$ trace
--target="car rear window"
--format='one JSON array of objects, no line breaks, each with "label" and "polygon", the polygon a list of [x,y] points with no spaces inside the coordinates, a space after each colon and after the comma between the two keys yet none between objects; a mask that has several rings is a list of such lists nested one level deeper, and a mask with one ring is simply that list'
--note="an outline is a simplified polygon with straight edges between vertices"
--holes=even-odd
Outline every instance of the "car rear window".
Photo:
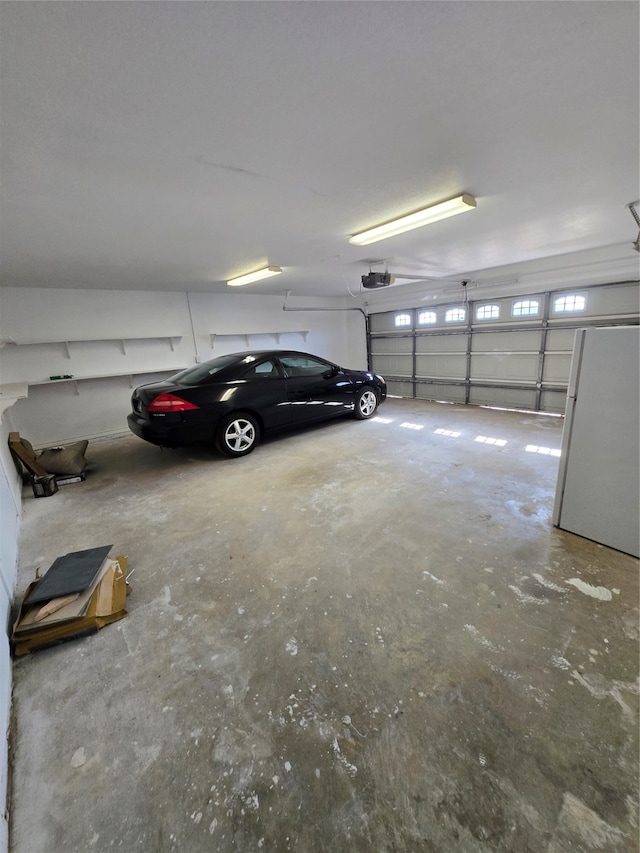
[{"label": "car rear window", "polygon": [[200,384],[209,380],[218,373],[238,361],[238,356],[221,356],[217,358],[186,369],[172,376],[171,380],[180,384]]},{"label": "car rear window", "polygon": [[246,372],[242,374],[241,378],[247,381],[272,378],[279,378],[278,370],[275,364],[272,360],[267,360],[251,366]]}]

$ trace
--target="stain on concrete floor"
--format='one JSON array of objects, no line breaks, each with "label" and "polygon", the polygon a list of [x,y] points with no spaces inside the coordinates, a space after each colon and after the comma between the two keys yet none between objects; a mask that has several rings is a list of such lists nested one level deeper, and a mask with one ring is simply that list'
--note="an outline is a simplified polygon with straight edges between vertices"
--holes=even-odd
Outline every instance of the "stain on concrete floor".
[{"label": "stain on concrete floor", "polygon": [[[529,444],[560,448],[562,421],[524,414],[389,399],[371,422],[342,421],[267,440],[248,458],[226,461],[203,447],[163,452],[130,436],[89,445],[94,469],[83,484],[65,487],[46,501],[24,497],[19,589],[61,553],[111,542],[133,570],[128,618],[90,637],[22,658],[14,664],[13,793],[11,827],[13,853],[261,851],[406,851],[550,853],[600,850],[622,852],[638,850],[638,560],[550,526],[558,457],[524,451]],[[507,442],[503,445],[475,441],[478,435]]]}]

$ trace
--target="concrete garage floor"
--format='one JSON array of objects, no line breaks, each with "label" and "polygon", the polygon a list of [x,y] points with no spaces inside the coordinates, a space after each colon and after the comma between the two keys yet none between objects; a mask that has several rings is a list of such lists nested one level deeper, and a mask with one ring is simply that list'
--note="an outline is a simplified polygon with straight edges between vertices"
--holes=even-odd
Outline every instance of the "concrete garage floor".
[{"label": "concrete garage floor", "polygon": [[559,449],[563,422],[540,416],[392,399],[381,407],[378,420],[361,423],[349,419],[267,440],[250,457],[230,461],[202,448],[163,452],[131,436],[89,445],[88,458],[96,465],[84,484],[64,486],[54,497],[36,500],[26,488],[18,591],[65,552],[113,542],[112,554],[127,554],[132,575],[127,618],[94,635],[19,659],[14,664],[13,787],[11,817],[12,853],[59,853],[247,851],[500,851],[562,853],[638,850],[638,561],[550,525],[558,458],[524,450],[529,445]]}]

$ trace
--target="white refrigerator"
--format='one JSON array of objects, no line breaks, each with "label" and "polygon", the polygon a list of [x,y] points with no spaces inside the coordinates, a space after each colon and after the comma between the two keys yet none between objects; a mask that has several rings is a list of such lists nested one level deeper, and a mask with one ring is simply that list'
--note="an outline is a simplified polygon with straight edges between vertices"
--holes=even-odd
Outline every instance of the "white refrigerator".
[{"label": "white refrigerator", "polygon": [[556,526],[634,556],[640,556],[640,326],[579,329],[576,333],[568,390],[560,460],[552,521]]}]

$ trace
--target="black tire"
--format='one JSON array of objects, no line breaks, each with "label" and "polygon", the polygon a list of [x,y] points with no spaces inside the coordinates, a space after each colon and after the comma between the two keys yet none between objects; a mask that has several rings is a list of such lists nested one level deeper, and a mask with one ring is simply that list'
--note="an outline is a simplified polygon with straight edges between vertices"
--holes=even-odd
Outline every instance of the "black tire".
[{"label": "black tire", "polygon": [[356,394],[354,410],[354,416],[358,419],[367,419],[373,416],[378,406],[378,398],[374,389],[370,386],[364,386]]},{"label": "black tire", "polygon": [[238,412],[229,415],[222,419],[217,429],[215,441],[217,449],[222,453],[230,457],[238,457],[246,455],[253,451],[260,438],[260,426],[254,417],[246,413]]}]

